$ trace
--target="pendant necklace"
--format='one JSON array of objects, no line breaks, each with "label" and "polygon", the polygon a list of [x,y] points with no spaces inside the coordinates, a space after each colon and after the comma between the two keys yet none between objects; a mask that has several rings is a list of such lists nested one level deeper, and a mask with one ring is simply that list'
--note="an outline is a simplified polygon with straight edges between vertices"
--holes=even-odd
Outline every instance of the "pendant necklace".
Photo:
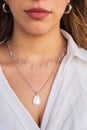
[{"label": "pendant necklace", "polygon": [[[39,95],[40,92],[44,89],[51,77],[54,73],[55,72],[57,71],[57,67],[58,63],[60,63],[65,55],[66,53],[66,49],[65,48],[63,49],[61,54],[57,57],[57,60],[56,65],[55,65],[47,79],[39,90],[35,91],[37,90],[34,90],[34,88],[31,84],[25,77],[16,64],[15,57],[14,58],[15,53],[12,51],[11,47],[9,47],[8,43],[7,46],[8,52],[10,56],[12,59],[14,66],[15,64],[16,69],[22,78],[27,84],[30,89],[31,89],[34,94],[32,101],[33,104],[37,106],[41,103],[41,99]],[[19,62],[16,63],[21,64]]]},{"label": "pendant necklace", "polygon": [[31,84],[25,77],[19,69],[17,65],[14,63],[17,70],[23,79],[27,84],[34,94],[32,101],[33,104],[37,106],[38,105],[42,102],[41,101],[39,94],[45,87],[53,74],[56,70],[56,66],[54,67],[50,74],[45,82],[42,86],[41,89],[37,90],[38,91],[34,90],[34,88]]}]

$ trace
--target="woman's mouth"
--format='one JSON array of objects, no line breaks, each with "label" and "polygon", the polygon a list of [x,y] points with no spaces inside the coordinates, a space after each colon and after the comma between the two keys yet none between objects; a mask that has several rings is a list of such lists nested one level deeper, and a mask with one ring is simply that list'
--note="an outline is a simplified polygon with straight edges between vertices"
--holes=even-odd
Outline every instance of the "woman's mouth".
[{"label": "woman's mouth", "polygon": [[25,11],[29,17],[33,18],[31,19],[39,20],[43,19],[48,16],[48,15],[52,13],[52,12],[42,8],[32,8],[30,9]]}]

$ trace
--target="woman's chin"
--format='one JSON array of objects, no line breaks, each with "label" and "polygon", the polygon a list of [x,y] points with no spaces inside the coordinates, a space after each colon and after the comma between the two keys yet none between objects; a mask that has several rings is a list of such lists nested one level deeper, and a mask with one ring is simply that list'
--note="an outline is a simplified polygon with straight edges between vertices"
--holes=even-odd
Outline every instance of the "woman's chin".
[{"label": "woman's chin", "polygon": [[39,29],[35,30],[37,29],[31,30],[33,29],[30,30],[29,28],[28,32],[29,34],[34,35],[44,35],[48,33],[49,31],[49,29],[40,29],[42,28]]}]

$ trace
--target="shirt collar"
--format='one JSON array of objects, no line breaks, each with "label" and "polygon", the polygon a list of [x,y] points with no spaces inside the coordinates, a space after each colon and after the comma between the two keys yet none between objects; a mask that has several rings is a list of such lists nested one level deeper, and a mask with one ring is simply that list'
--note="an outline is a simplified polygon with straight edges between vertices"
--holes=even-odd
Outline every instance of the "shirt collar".
[{"label": "shirt collar", "polygon": [[87,51],[84,49],[77,46],[77,45],[70,34],[64,30],[61,29],[61,32],[64,37],[68,42],[67,51],[67,56],[72,57],[76,56],[78,58],[81,60],[85,61],[86,63],[87,61]]}]

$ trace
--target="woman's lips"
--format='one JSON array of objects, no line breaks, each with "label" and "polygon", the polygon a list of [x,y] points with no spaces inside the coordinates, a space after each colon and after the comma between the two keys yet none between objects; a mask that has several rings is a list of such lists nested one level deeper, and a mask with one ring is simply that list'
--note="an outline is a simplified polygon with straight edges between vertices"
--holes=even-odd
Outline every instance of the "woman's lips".
[{"label": "woman's lips", "polygon": [[48,16],[48,15],[52,12],[42,8],[32,8],[30,9],[25,11],[29,17],[33,18],[34,19],[39,20],[43,19]]}]

